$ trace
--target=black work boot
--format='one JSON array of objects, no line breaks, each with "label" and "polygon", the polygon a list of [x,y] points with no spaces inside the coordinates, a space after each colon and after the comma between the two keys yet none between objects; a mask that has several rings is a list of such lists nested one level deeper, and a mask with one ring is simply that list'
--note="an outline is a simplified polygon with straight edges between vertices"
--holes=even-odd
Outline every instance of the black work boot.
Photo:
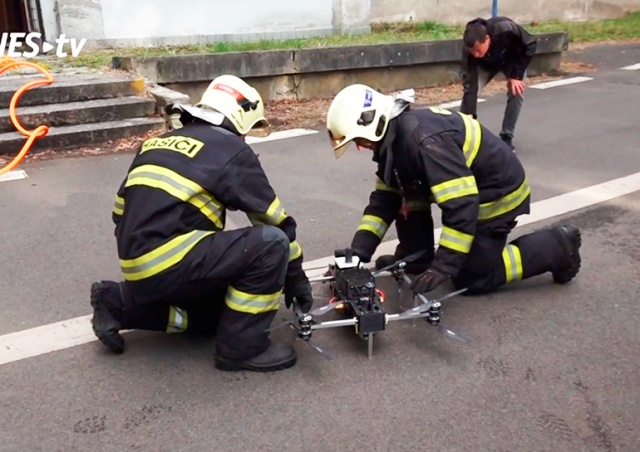
[{"label": "black work boot", "polygon": [[[407,262],[405,268],[405,272],[409,274],[420,274],[427,270],[430,266],[430,262],[423,259],[419,259],[411,262]],[[392,265],[401,259],[394,255],[382,255],[375,261],[375,265],[376,271],[386,267]]]},{"label": "black work boot", "polygon": [[297,358],[295,351],[291,346],[279,344],[272,342],[268,349],[264,352],[257,356],[246,360],[235,360],[229,359],[219,356],[216,357],[215,366],[218,370],[227,371],[239,371],[244,370],[260,372],[270,372],[277,371],[292,367],[296,364]]},{"label": "black work boot", "polygon": [[123,302],[120,290],[117,283],[109,281],[101,281],[92,284],[90,302],[94,310],[92,321],[93,330],[98,339],[107,347],[115,353],[122,353],[124,350],[124,338],[118,333],[122,328],[123,306]]},{"label": "black work boot", "polygon": [[555,230],[555,233],[566,257],[562,264],[557,269],[552,272],[554,282],[558,284],[565,284],[572,280],[579,272],[581,265],[581,257],[578,250],[581,246],[581,234],[579,229],[575,226],[565,225]]}]

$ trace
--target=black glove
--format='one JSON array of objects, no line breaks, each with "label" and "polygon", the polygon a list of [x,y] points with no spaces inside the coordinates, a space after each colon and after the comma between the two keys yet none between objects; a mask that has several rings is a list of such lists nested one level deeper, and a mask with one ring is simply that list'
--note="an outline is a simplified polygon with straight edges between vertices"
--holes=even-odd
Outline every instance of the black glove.
[{"label": "black glove", "polygon": [[357,248],[351,248],[352,251],[354,255],[358,257],[362,263],[369,263],[371,260],[372,255],[371,254]]},{"label": "black glove", "polygon": [[448,279],[451,276],[434,268],[430,268],[424,272],[414,279],[410,286],[411,290],[415,292],[422,293],[429,292],[433,290]]},{"label": "black glove", "polygon": [[287,278],[285,282],[284,292],[285,296],[285,304],[287,308],[291,307],[295,298],[303,313],[308,313],[314,302],[311,285],[305,273],[302,272],[293,278]]}]

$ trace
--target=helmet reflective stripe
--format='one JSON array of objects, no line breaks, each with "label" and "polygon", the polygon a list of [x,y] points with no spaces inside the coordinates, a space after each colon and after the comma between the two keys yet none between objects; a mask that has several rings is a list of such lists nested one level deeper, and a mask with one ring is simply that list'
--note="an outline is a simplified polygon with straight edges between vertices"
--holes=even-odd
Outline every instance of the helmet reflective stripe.
[{"label": "helmet reflective stripe", "polygon": [[259,100],[252,102],[245,98],[241,93],[229,86],[219,83],[215,85],[210,89],[215,89],[223,91],[233,96],[246,113],[251,109],[255,110],[260,102]]},{"label": "helmet reflective stripe", "polygon": [[360,138],[375,142],[381,141],[387,129],[390,114],[393,107],[393,98],[377,91],[368,86],[360,84],[355,84],[346,87],[338,93],[331,103],[327,116],[327,127],[330,139],[336,158],[340,158],[346,150],[347,146],[352,140]]}]

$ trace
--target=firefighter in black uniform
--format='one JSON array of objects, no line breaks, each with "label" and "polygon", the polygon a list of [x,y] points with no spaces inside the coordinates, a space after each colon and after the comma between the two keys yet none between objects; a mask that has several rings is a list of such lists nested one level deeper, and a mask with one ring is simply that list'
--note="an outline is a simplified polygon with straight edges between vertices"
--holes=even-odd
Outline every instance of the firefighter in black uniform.
[{"label": "firefighter in black uniform", "polygon": [[[273,371],[293,366],[297,360],[293,347],[272,343],[266,331],[278,309],[283,288],[287,307],[297,302],[304,313],[308,312],[313,302],[311,287],[302,266],[303,252],[296,238],[296,222],[287,212],[271,186],[256,156],[244,139],[247,134],[265,136],[271,132],[264,114],[264,105],[258,92],[238,77],[225,74],[212,81],[199,103],[193,106],[176,106],[182,127],[146,141],[141,145],[116,196],[113,214],[119,259],[124,282],[100,281],[91,286],[91,304],[94,310],[93,329],[100,341],[116,353],[124,351],[124,340],[118,331],[125,329],[216,334],[216,368],[223,370]],[[244,211],[254,226],[224,232],[226,209]]]},{"label": "firefighter in black uniform", "polygon": [[[377,181],[351,245],[355,253],[365,262],[369,262],[392,222],[401,219],[396,225],[400,243],[394,256],[380,256],[375,267],[381,268],[411,253],[422,251],[426,257],[421,262],[415,261],[411,273],[419,274],[410,287],[417,292],[429,292],[450,278],[456,288],[467,287],[470,294],[487,293],[507,283],[551,272],[556,283],[565,284],[577,275],[581,262],[579,252],[581,241],[580,230],[570,225],[526,234],[507,244],[507,235],[516,226],[516,217],[530,212],[530,189],[525,172],[515,153],[501,139],[490,132],[471,116],[435,107],[412,111],[413,89],[392,96],[384,95],[365,85],[356,84],[347,87],[337,94],[330,106],[327,117],[327,127],[336,158],[341,157],[352,140],[360,148],[373,149],[373,159],[377,164]],[[433,223],[429,206],[434,201],[442,211],[442,229],[438,249],[434,251]]]},{"label": "firefighter in black uniform", "polygon": [[477,18],[467,23],[463,36],[462,81],[464,92],[460,112],[471,115],[477,120],[477,99],[486,85],[501,71],[507,79],[507,102],[504,114],[500,136],[506,143],[513,147],[513,137],[522,106],[525,87],[524,81],[528,67],[536,51],[537,42],[523,27],[506,17],[495,17],[489,19]]}]

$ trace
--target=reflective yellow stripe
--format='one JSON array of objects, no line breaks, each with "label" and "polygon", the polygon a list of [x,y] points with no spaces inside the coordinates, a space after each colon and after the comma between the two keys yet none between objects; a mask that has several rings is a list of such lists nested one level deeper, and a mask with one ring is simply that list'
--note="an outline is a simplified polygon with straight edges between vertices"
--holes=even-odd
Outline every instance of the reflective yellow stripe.
[{"label": "reflective yellow stripe", "polygon": [[465,254],[469,252],[471,248],[474,237],[473,236],[448,227],[443,227],[442,230],[439,245]]},{"label": "reflective yellow stripe", "polygon": [[487,220],[499,216],[516,208],[522,204],[530,194],[530,187],[526,178],[525,179],[518,189],[498,200],[491,202],[480,204],[478,220]]},{"label": "reflective yellow stripe", "polygon": [[181,333],[187,331],[188,321],[188,312],[178,307],[170,306],[169,320],[166,331],[168,333]]},{"label": "reflective yellow stripe", "polygon": [[221,219],[223,208],[221,204],[206,191],[203,187],[173,171],[156,165],[143,165],[132,170],[129,175],[125,186],[141,185],[150,187],[160,189],[177,198],[184,202],[188,202],[197,208],[220,229],[225,229]]},{"label": "reflective yellow stripe", "polygon": [[378,177],[376,177],[375,186],[375,190],[387,191],[400,195],[401,191],[388,185]]},{"label": "reflective yellow stripe", "polygon": [[363,215],[360,224],[358,228],[359,231],[368,231],[374,234],[381,239],[383,238],[386,233],[388,228],[388,224],[384,220],[379,217],[371,215]]},{"label": "reflective yellow stripe", "polygon": [[241,312],[252,314],[260,314],[279,309],[279,300],[282,292],[280,291],[271,294],[261,295],[246,293],[229,286],[225,300],[226,304],[230,309]]},{"label": "reflective yellow stripe", "polygon": [[298,258],[302,255],[302,250],[300,246],[297,242],[298,241],[294,241],[290,243],[290,252],[289,261],[292,261]]},{"label": "reflective yellow stripe", "polygon": [[276,226],[283,222],[287,217],[286,211],[282,205],[280,200],[276,197],[270,205],[265,213],[251,212],[247,213],[247,216],[253,225],[274,225]]},{"label": "reflective yellow stripe", "polygon": [[465,157],[467,166],[471,167],[476,157],[480,147],[482,138],[482,131],[479,122],[466,114],[459,113],[464,122],[465,128],[465,140],[463,146],[463,150]]},{"label": "reflective yellow stripe", "polygon": [[113,213],[117,215],[123,215],[124,211],[125,200],[121,197],[117,195],[116,194],[115,199]]},{"label": "reflective yellow stripe", "polygon": [[182,260],[191,249],[202,239],[214,233],[214,231],[201,231],[197,230],[176,237],[159,247],[137,258],[131,259],[121,259],[120,264],[125,280],[131,281],[135,281],[150,277],[163,271],[169,268]]},{"label": "reflective yellow stripe", "polygon": [[453,179],[434,186],[431,189],[435,199],[438,204],[454,199],[470,195],[478,194],[478,189],[476,184],[475,177],[473,175],[469,176]]},{"label": "reflective yellow stripe", "polygon": [[285,210],[277,196],[267,209],[266,216],[271,220],[273,225],[278,225],[286,219],[287,215]]},{"label": "reflective yellow stripe", "polygon": [[503,251],[502,256],[505,268],[506,283],[508,283],[522,279],[523,271],[521,255],[519,248],[514,245],[507,245]]}]

